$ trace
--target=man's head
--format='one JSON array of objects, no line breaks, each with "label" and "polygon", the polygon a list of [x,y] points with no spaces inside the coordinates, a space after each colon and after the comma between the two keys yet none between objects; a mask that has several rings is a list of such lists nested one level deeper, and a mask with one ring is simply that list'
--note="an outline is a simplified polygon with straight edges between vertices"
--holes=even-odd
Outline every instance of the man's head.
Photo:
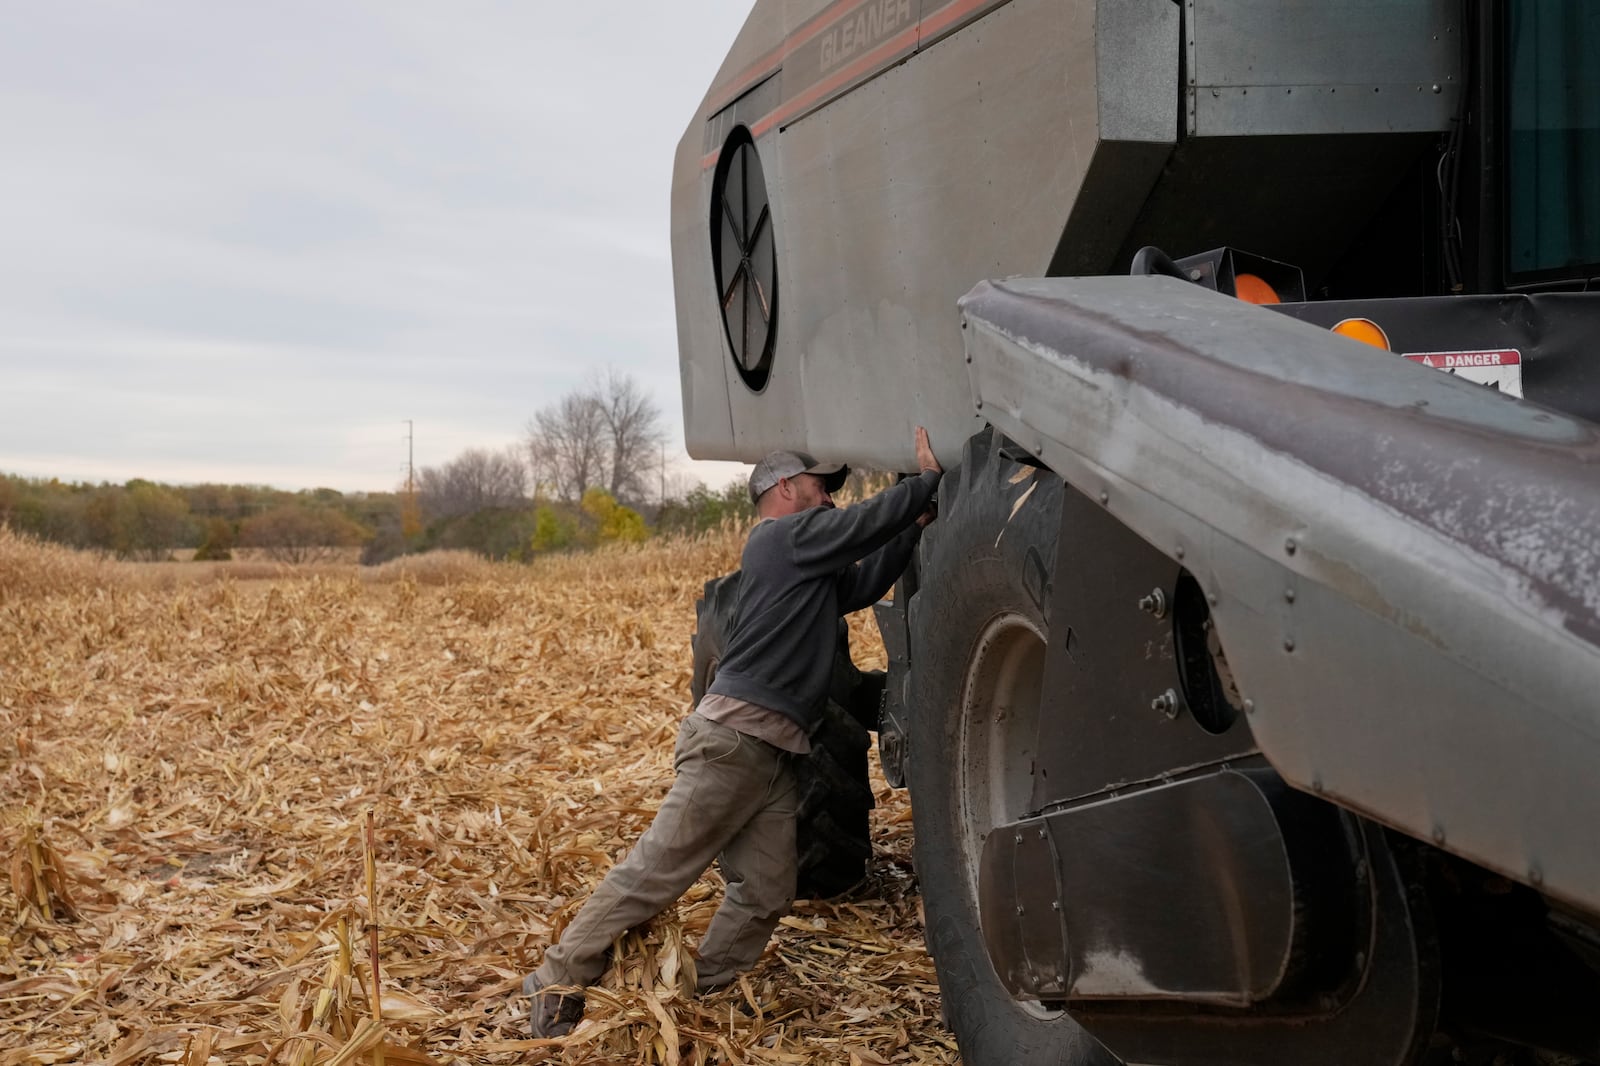
[{"label": "man's head", "polygon": [[831,494],[842,486],[848,474],[848,467],[842,464],[819,464],[810,455],[789,451],[775,451],[768,454],[757,464],[750,477],[749,486],[751,497],[761,517],[776,517],[820,506],[832,507]]}]

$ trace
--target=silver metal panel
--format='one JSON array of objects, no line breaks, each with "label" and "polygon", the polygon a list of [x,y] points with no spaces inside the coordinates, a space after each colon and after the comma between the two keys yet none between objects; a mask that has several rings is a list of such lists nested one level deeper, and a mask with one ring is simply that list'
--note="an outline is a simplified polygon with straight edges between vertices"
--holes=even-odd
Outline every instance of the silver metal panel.
[{"label": "silver metal panel", "polygon": [[[979,898],[986,943],[1000,979],[1017,999],[1175,999],[1238,1007],[1267,1000],[1294,976],[1296,950],[1307,951],[1305,932],[1297,930],[1296,913],[1321,886],[1297,887],[1275,801],[1280,794],[1309,802],[1275,780],[1265,784],[1231,769],[1102,800],[1062,812],[999,826],[985,838],[979,869]],[[1240,884],[1248,885],[1248,906],[1240,906]]]},{"label": "silver metal panel", "polygon": [[929,6],[937,6],[936,0],[858,0],[829,10],[827,28],[797,44],[784,60],[783,74],[785,106],[784,126],[825,105],[878,74],[884,66],[901,60],[916,50],[920,25]]},{"label": "silver metal panel", "polygon": [[752,123],[768,110],[781,84],[778,74],[787,37],[822,14],[834,0],[767,0],[752,9],[680,143],[675,156],[671,196],[672,252],[675,298],[681,311],[677,316],[681,397],[687,450],[698,457],[733,437],[727,368],[731,358],[718,310],[718,296],[712,272],[708,225],[714,160],[712,155],[736,122]]},{"label": "silver metal panel", "polygon": [[[719,316],[712,312],[677,316],[681,400],[687,451],[692,455],[704,457],[733,438],[728,379],[725,364],[732,358]],[[675,298],[682,303],[716,309],[719,300],[712,271],[706,224],[698,208],[702,200],[699,182],[673,187],[673,258]],[[704,202],[710,204],[710,172],[706,172]],[[685,146],[680,145],[680,160]]]},{"label": "silver metal panel", "polygon": [[1101,141],[1081,184],[1047,272],[1051,274],[1097,274],[1109,269],[1178,140],[1178,99],[1176,91],[1181,47],[1179,8],[1168,0],[1131,0],[1127,3],[1099,5],[1096,18],[1096,53]]},{"label": "silver metal panel", "polygon": [[1212,615],[1249,705],[1251,729],[1285,779],[1600,914],[1600,776],[1600,429],[1169,278],[1099,278],[984,284],[964,300],[973,394],[984,415],[1162,551],[1185,564],[1216,601]]},{"label": "silver metal panel", "polygon": [[[692,455],[750,460],[773,447],[801,447],[817,455],[899,469],[913,465],[912,426],[924,423],[941,449],[952,453],[979,425],[967,396],[955,302],[980,277],[1044,268],[1095,144],[1093,4],[1016,0],[783,130],[758,137],[774,208],[780,279],[779,328],[770,381],[756,396],[738,378],[719,330],[699,202],[709,203],[709,179],[696,176],[685,194],[685,151],[679,151],[676,219],[691,219],[675,236],[682,363],[686,386],[685,407]],[[724,431],[703,401],[726,394],[732,424]],[[1038,152],[1038,143],[1054,143],[1056,152]]]},{"label": "silver metal panel", "polygon": [[1461,42],[1457,0],[1185,0],[1188,20],[1187,128],[1190,134],[1205,137],[1271,134],[1413,132],[1445,129],[1456,110]]},{"label": "silver metal panel", "polygon": [[827,9],[836,5],[837,0],[766,0],[755,5],[718,71],[698,117],[718,112],[747,90],[753,81],[765,79],[786,53],[786,41],[798,31],[824,16]]},{"label": "silver metal panel", "polygon": [[1125,0],[1119,3],[1103,3],[1098,6],[1095,25],[1100,131],[1103,140],[1171,144],[1177,141],[1178,109],[1174,91],[1179,62],[1180,36],[1180,11],[1170,0]]},{"label": "silver metal panel", "polygon": [[[1098,5],[1088,0],[1012,0],[781,130],[751,118],[774,206],[780,282],[778,337],[770,381],[756,396],[736,376],[718,320],[705,229],[711,187],[703,116],[691,127],[679,149],[674,182],[674,256],[686,429],[691,455],[751,460],[773,447],[802,447],[817,455],[897,469],[913,466],[912,426],[927,425],[940,452],[952,454],[981,424],[969,407],[955,303],[979,278],[1046,271],[1088,170],[1100,151],[1101,63],[1114,64],[1105,84],[1128,96],[1106,112],[1125,138],[1172,138],[1178,44],[1175,10],[1168,0],[1126,0]],[[1147,178],[1115,191],[1131,200],[1142,196]],[[1096,49],[1096,20],[1114,28]]]},{"label": "silver metal panel", "polygon": [[[1092,12],[1088,5],[1018,0],[789,128],[778,138],[782,188],[773,194],[787,286],[771,382],[763,396],[733,390],[735,450],[743,456],[792,443],[822,457],[849,456],[856,462],[900,470],[912,464],[912,428],[923,423],[949,453],[981,426],[966,395],[956,301],[978,278],[1044,267],[1053,249],[1049,224],[1072,202],[1081,175],[1074,158],[1088,159],[1095,147]],[[773,421],[788,411],[803,421],[776,445]],[[1008,71],[998,79],[978,67],[979,57]],[[1064,118],[1069,108],[1090,118],[1075,130]],[[1062,82],[1061,70],[1085,71],[1085,80]],[[1059,154],[1038,152],[1035,144],[1058,140]]]}]

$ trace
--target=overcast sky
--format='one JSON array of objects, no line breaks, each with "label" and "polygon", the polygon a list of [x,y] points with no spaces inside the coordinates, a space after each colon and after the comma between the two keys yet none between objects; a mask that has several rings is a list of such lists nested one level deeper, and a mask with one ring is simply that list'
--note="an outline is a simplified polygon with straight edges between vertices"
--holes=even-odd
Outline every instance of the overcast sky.
[{"label": "overcast sky", "polygon": [[[669,183],[673,149],[746,15],[751,0],[678,0],[674,3],[506,2],[7,2],[0,8],[0,472],[83,481],[237,482],[386,492],[405,479],[407,419],[414,420],[416,466],[439,465],[469,447],[514,443],[532,414],[607,365],[634,376],[658,401],[682,454],[669,248]],[[680,465],[718,486],[741,468]]]}]

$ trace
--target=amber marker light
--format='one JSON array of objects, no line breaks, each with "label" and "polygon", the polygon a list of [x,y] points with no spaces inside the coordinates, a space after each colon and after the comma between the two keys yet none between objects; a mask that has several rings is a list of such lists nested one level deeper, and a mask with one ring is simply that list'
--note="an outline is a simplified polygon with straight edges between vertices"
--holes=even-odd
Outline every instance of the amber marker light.
[{"label": "amber marker light", "polygon": [[1332,331],[1338,334],[1387,351],[1392,351],[1389,339],[1383,329],[1374,322],[1365,318],[1349,318],[1341,321],[1332,327]]},{"label": "amber marker light", "polygon": [[1259,276],[1248,273],[1240,273],[1235,276],[1235,294],[1238,299],[1255,305],[1276,304],[1282,301],[1274,288]]}]

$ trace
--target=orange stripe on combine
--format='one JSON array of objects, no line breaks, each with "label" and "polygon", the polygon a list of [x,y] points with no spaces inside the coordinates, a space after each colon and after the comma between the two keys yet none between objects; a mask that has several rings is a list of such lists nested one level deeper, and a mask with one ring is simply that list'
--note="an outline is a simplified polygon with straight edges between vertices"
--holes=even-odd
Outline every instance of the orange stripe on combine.
[{"label": "orange stripe on combine", "polygon": [[750,127],[752,137],[758,137],[775,125],[798,114],[836,90],[856,80],[889,57],[901,51],[908,45],[914,45],[920,33],[920,23],[884,41],[872,50],[778,107]]},{"label": "orange stripe on combine", "polygon": [[737,74],[721,83],[722,86],[735,86],[708,100],[707,114],[715,114],[778,69],[789,54],[818,36],[826,29],[831,28],[830,20],[844,8],[857,4],[861,0],[836,0],[804,23],[778,46],[749,64]]},{"label": "orange stripe on combine", "polygon": [[984,6],[1002,7],[1004,0],[999,4],[991,0],[960,0],[960,2],[947,5],[934,14],[923,18],[919,23],[919,29],[925,35],[936,33],[951,26],[965,16]]},{"label": "orange stripe on combine", "polygon": [[[875,73],[874,64],[881,64],[884,70],[890,65],[887,61],[911,42],[916,42],[912,55],[922,47],[921,38],[934,36],[981,8],[1003,6],[993,0],[956,0],[921,20],[914,26],[888,39],[825,79],[814,84],[793,98],[785,101],[749,127],[752,137],[759,137],[777,125],[795,117],[830,94],[869,73]],[[714,167],[720,156],[720,147],[702,158],[702,171]],[[802,40],[795,40],[795,47],[816,36],[814,32]],[[720,106],[707,109],[708,116],[720,111]],[[787,48],[785,55],[794,48]]]}]

